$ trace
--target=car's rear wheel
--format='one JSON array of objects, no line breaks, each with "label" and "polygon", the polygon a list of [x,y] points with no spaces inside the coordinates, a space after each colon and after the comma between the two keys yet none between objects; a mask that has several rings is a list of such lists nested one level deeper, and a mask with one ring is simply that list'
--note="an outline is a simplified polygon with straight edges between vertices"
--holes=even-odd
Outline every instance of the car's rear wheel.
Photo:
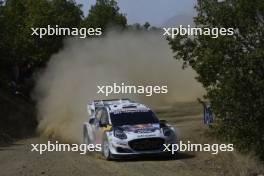
[{"label": "car's rear wheel", "polygon": [[111,152],[109,148],[109,142],[105,134],[103,141],[102,152],[103,157],[107,160],[112,160],[113,158]]}]

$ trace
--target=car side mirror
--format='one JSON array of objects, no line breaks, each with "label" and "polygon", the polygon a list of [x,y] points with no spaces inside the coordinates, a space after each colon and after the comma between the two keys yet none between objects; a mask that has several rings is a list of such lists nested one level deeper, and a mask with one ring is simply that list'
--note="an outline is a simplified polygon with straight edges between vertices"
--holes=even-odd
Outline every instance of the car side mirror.
[{"label": "car side mirror", "polygon": [[89,121],[89,124],[93,124],[95,122],[95,118],[91,118]]},{"label": "car side mirror", "polygon": [[160,123],[165,124],[167,123],[167,120],[160,120]]},{"label": "car side mirror", "polygon": [[166,127],[167,125],[167,121],[165,120],[161,120],[159,121],[160,123],[161,128],[162,127]]}]

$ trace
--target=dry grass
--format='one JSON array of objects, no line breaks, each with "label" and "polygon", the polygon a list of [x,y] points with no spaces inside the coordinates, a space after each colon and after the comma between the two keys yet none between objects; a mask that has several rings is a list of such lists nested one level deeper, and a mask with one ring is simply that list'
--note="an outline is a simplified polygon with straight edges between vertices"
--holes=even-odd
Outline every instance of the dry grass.
[{"label": "dry grass", "polygon": [[[187,142],[187,141],[191,141],[191,143],[202,144],[208,143],[209,144],[218,144],[223,143],[212,136],[208,134],[208,127],[202,123],[202,110],[201,105],[194,103],[178,103],[174,105],[176,106],[168,107],[165,109],[160,109],[158,112],[159,115],[163,117],[172,124],[179,130],[180,140]],[[215,173],[215,175],[246,176],[264,176],[264,166],[256,158],[253,154],[242,154],[237,151],[231,152],[221,152],[216,155],[206,152],[199,152],[193,153],[200,164],[192,163],[197,167],[202,167]]]}]

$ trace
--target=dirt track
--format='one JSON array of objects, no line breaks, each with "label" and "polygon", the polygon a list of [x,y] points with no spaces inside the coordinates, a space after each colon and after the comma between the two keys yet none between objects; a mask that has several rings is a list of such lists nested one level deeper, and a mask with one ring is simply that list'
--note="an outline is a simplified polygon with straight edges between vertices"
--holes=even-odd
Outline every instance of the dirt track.
[{"label": "dirt track", "polygon": [[[204,152],[194,153],[180,153],[175,159],[163,158],[141,158],[123,161],[104,161],[99,154],[95,154],[81,155],[76,152],[51,152],[40,155],[38,153],[29,151],[31,148],[30,143],[47,143],[47,139],[37,138],[34,138],[18,141],[14,145],[0,148],[0,176],[14,176],[18,175],[25,176],[48,175],[69,176],[95,175],[119,176],[170,176],[175,175],[184,176],[225,175],[235,175],[233,171],[240,168],[234,168],[234,163],[227,163],[226,159],[231,161],[235,159],[229,154],[212,155]],[[158,111],[159,118],[168,120],[177,127],[182,140],[190,140],[193,142],[205,141],[208,139],[204,137],[204,131],[206,128],[201,121],[201,109],[200,105],[190,103],[192,104],[181,104],[177,105],[172,108],[166,108]]]}]

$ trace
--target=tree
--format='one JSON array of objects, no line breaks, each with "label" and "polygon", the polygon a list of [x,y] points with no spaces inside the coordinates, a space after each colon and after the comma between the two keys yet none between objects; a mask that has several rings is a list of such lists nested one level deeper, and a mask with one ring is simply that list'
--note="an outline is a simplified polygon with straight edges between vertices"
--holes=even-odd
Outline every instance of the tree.
[{"label": "tree", "polygon": [[254,150],[264,160],[264,115],[264,36],[264,1],[252,0],[253,1],[241,0],[228,0],[219,2],[216,0],[198,0],[197,9],[198,14],[194,19],[197,27],[206,27],[213,28],[215,27],[234,28],[235,34],[232,36],[220,36],[215,39],[208,36],[196,36],[192,37],[184,36],[179,36],[174,39],[169,39],[171,47],[175,54],[175,58],[184,61],[184,67],[190,65],[198,74],[197,78],[203,85],[207,92],[206,97],[211,101],[214,112],[217,119],[217,123],[213,128],[218,132],[219,136],[223,137],[227,140],[235,143],[237,147],[245,151]]},{"label": "tree", "polygon": [[0,0],[0,54],[1,52],[0,56],[1,58],[2,53],[1,49],[3,48],[3,40],[2,42],[4,29],[5,28],[4,23],[3,8],[3,1]]},{"label": "tree", "polygon": [[3,1],[0,0],[0,70],[3,70],[4,67],[2,66],[5,65],[4,62],[3,58],[4,56],[3,57],[4,53],[4,45],[3,41],[4,33],[3,33],[5,30],[5,25],[3,13]]},{"label": "tree", "polygon": [[117,2],[114,0],[97,0],[95,5],[92,6],[87,17],[84,21],[83,24],[83,26],[88,27],[99,28],[99,27],[103,29],[104,30],[108,27],[113,27],[111,26],[125,28],[127,24],[127,21],[125,15],[119,12],[119,7],[117,6]]},{"label": "tree", "polygon": [[5,4],[2,8],[3,12],[2,11],[3,20],[5,24],[5,28],[3,32],[3,37],[2,39],[4,44],[6,56],[4,57],[11,63],[20,63],[27,62],[46,63],[49,58],[52,54],[56,52],[62,47],[62,43],[63,37],[61,36],[44,36],[46,37],[41,39],[36,36],[31,36],[31,28],[35,28],[46,27],[49,25],[53,26],[58,25],[61,27],[78,27],[82,19],[82,11],[80,10],[80,6],[76,5],[74,1],[70,0],[54,0],[50,1],[46,0],[7,0]]},{"label": "tree", "polygon": [[142,31],[156,31],[161,30],[161,29],[154,26],[151,26],[149,22],[145,22],[142,26],[140,23],[136,23],[128,25],[127,26],[127,30],[139,32]]},{"label": "tree", "polygon": [[144,25],[143,25],[146,31],[147,30],[149,29],[151,25],[147,22],[146,21]]},{"label": "tree", "polygon": [[[37,36],[31,36],[32,32],[31,28],[45,28],[49,25],[53,26],[57,25],[60,27],[66,27],[70,28],[74,27],[79,28],[83,16],[79,5],[78,5],[72,0],[6,0],[4,3],[0,0],[0,84],[5,88],[9,88],[10,80],[14,74],[14,68],[25,74],[19,74],[21,79],[18,80],[22,80],[28,71],[27,76],[34,70],[46,64],[51,56],[53,54],[63,47],[63,40],[66,36],[45,36],[44,38],[40,38]],[[23,87],[23,92],[27,94],[30,92],[33,84],[33,80],[26,85],[19,85],[19,87]],[[24,70],[28,68],[27,72]],[[21,83],[26,81],[20,81]]]}]

